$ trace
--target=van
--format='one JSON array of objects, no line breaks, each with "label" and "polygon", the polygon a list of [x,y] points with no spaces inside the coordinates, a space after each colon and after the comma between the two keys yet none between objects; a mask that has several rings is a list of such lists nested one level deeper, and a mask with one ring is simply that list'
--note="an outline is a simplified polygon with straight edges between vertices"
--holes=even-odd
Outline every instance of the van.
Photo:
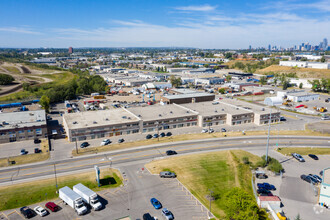
[{"label": "van", "polygon": [[154,219],[149,213],[145,213],[143,216],[143,220],[154,220]]}]

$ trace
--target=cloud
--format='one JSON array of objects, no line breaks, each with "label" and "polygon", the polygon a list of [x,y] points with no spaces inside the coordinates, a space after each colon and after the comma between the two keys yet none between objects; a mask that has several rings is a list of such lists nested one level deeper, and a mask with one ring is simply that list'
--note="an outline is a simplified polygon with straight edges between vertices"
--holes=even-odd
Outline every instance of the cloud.
[{"label": "cloud", "polygon": [[39,32],[33,31],[27,28],[21,27],[0,27],[0,31],[3,32],[11,32],[18,33],[27,34],[31,34],[35,35],[42,34]]},{"label": "cloud", "polygon": [[282,2],[278,1],[271,3],[267,2],[267,5],[263,6],[262,9],[269,9],[271,10],[276,9],[284,11],[298,11],[302,9],[317,10],[317,11],[330,12],[330,0],[323,0],[321,1],[309,3],[300,3],[300,1],[296,2],[297,1],[286,1]]},{"label": "cloud", "polygon": [[216,9],[218,7],[216,6],[211,6],[207,4],[206,5],[192,6],[175,7],[174,9],[176,10],[183,11],[188,11],[205,12],[212,11]]}]

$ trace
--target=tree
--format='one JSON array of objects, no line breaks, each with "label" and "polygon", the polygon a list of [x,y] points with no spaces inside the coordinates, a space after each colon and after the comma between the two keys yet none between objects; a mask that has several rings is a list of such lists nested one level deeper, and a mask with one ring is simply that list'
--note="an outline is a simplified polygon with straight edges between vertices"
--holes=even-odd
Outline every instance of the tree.
[{"label": "tree", "polygon": [[44,95],[43,95],[40,100],[39,103],[42,107],[47,113],[49,112],[50,104],[50,98]]},{"label": "tree", "polygon": [[226,78],[226,82],[227,82],[231,81],[232,77],[231,75],[227,75]]},{"label": "tree", "polygon": [[219,91],[219,93],[224,94],[225,94],[226,90],[224,88],[220,88]]},{"label": "tree", "polygon": [[324,63],[326,60],[324,56],[323,55],[320,61]]},{"label": "tree", "polygon": [[261,76],[263,77],[260,77],[260,81],[261,85],[265,85],[267,82],[267,78],[265,76]]},{"label": "tree", "polygon": [[170,80],[171,83],[173,87],[180,87],[178,86],[182,85],[182,81],[180,77],[177,77],[177,78],[173,75],[171,75],[169,80]]},{"label": "tree", "polygon": [[283,86],[283,90],[286,90],[289,86],[289,82],[288,81],[284,81]]},{"label": "tree", "polygon": [[6,85],[10,84],[15,80],[14,77],[13,77],[10,75],[4,74],[0,74],[0,85]]},{"label": "tree", "polygon": [[303,83],[300,83],[299,85],[299,89],[302,89],[303,87]]}]

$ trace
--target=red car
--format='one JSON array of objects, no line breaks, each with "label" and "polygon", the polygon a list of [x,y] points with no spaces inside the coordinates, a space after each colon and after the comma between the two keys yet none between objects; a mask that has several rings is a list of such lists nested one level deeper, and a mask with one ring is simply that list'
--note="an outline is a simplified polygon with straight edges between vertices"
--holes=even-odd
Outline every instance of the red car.
[{"label": "red car", "polygon": [[299,105],[294,108],[300,108],[305,106],[303,105]]},{"label": "red car", "polygon": [[49,202],[44,205],[53,212],[57,212],[59,210],[59,206],[52,202]]}]

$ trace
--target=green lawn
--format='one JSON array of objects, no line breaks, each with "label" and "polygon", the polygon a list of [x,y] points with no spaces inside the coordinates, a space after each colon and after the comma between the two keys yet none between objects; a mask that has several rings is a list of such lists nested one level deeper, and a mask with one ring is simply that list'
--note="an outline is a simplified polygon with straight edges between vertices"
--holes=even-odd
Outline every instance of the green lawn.
[{"label": "green lawn", "polygon": [[207,207],[209,207],[209,202],[206,197],[209,193],[209,189],[213,190],[213,195],[216,201],[212,201],[212,211],[215,216],[220,219],[224,219],[225,215],[222,197],[231,189],[235,187],[239,187],[243,189],[251,195],[253,195],[251,181],[252,176],[249,166],[241,163],[243,157],[249,157],[249,161],[255,163],[262,158],[241,150],[234,150],[232,151],[223,151],[201,154],[197,154],[171,158],[152,162],[145,166],[153,173],[158,173],[164,170],[169,170],[173,171],[177,174],[178,178],[189,190],[193,194]]},{"label": "green lawn", "polygon": [[[55,179],[54,178],[50,179],[31,182],[8,186],[0,187],[0,211],[10,209],[16,208],[36,203],[43,201],[47,201],[58,198],[58,194],[56,192],[56,188]],[[86,173],[78,174],[67,176],[58,177],[57,180],[59,188],[66,186],[71,187],[76,184],[81,183],[95,191],[103,190],[106,188],[112,188],[120,186],[122,183],[122,179],[118,170],[102,169],[100,174],[101,178],[100,182],[104,184],[100,187],[98,187],[95,178],[95,172],[93,171]]]},{"label": "green lawn", "polygon": [[320,155],[330,155],[330,148],[320,148],[302,147],[287,147],[283,148],[278,148],[277,151],[285,155],[290,155],[293,153],[297,153],[303,155],[313,154]]}]

